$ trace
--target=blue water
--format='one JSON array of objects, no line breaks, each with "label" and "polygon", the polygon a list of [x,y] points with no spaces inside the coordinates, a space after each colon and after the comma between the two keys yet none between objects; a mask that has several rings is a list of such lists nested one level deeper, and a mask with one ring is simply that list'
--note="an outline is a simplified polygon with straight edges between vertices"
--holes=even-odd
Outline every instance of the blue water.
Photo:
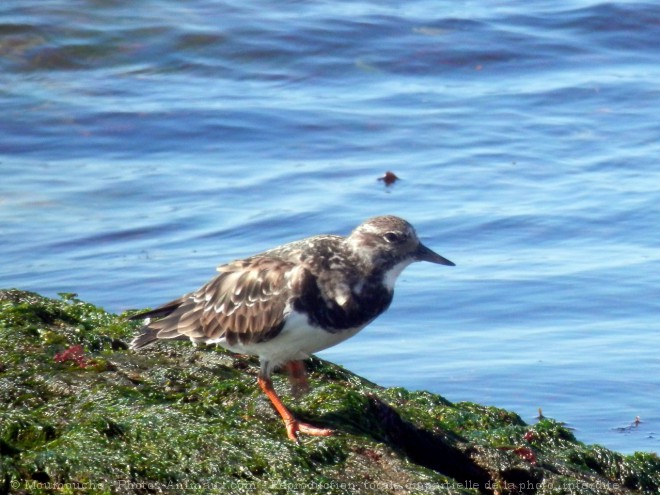
[{"label": "blue water", "polygon": [[[567,423],[581,440],[624,451],[658,451],[660,440],[659,226],[660,222],[660,6],[655,2],[515,1],[301,2],[166,0],[148,2],[45,0],[2,1],[0,7],[0,287],[19,287],[50,295],[67,291],[114,312],[160,304],[204,283],[218,264],[316,233],[346,233],[367,217],[388,212],[413,222],[425,243],[458,264],[455,268],[416,264],[401,275],[392,309],[354,339],[321,354],[382,385],[432,390],[454,401],[467,400],[509,408],[531,423],[539,412]],[[402,179],[389,188],[376,179],[390,169]],[[643,422],[628,429],[637,415]]]}]

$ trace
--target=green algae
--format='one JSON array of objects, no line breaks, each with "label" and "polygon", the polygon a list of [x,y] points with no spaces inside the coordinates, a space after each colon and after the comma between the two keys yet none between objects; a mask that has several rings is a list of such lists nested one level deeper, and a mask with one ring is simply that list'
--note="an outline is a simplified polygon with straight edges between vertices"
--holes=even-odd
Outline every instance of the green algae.
[{"label": "green algae", "polygon": [[67,293],[57,300],[18,290],[0,291],[0,493],[260,493],[267,494],[304,493],[416,493],[473,494],[480,493],[597,494],[657,493],[660,486],[660,459],[654,454],[623,455],[600,447],[581,444],[563,424],[546,418],[530,426],[512,412],[471,403],[451,403],[438,395],[395,388],[385,389],[328,362],[313,358],[309,363],[311,392],[298,400],[290,395],[285,375],[275,374],[274,385],[299,418],[337,430],[335,437],[302,439],[299,445],[288,440],[282,424],[255,384],[258,364],[254,358],[232,355],[215,347],[197,348],[182,342],[169,343],[139,352],[128,351],[126,345],[139,327],[121,315],[110,314]]}]

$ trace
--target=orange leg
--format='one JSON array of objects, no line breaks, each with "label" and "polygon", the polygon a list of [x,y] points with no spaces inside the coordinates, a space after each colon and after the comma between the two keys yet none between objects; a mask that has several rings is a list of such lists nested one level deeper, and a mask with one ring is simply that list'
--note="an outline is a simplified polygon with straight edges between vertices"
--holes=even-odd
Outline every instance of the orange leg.
[{"label": "orange leg", "polygon": [[332,430],[313,426],[309,424],[298,421],[286,407],[277,394],[274,389],[270,378],[264,377],[260,374],[258,377],[258,383],[263,392],[265,393],[283,420],[286,428],[289,439],[296,441],[298,440],[298,433],[302,433],[315,436],[329,436],[333,434]]},{"label": "orange leg", "polygon": [[299,360],[295,361],[290,361],[285,365],[287,369],[290,383],[291,383],[291,390],[294,397],[299,398],[308,392],[310,388],[307,378],[307,376],[303,361]]}]

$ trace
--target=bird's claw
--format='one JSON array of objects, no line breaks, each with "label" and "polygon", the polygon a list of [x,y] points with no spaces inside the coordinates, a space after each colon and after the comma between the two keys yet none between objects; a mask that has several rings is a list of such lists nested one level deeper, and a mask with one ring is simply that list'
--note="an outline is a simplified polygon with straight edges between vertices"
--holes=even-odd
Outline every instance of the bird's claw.
[{"label": "bird's claw", "polygon": [[287,432],[288,438],[300,444],[299,437],[302,434],[313,436],[330,436],[334,434],[334,431],[330,429],[317,427],[294,419],[285,420],[285,424]]}]

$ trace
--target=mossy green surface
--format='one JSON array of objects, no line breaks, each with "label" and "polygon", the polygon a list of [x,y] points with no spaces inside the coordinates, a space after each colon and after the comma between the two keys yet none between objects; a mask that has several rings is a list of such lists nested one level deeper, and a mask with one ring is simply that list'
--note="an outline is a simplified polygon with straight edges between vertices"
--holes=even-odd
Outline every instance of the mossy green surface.
[{"label": "mossy green surface", "polygon": [[308,364],[312,391],[300,400],[290,396],[285,375],[274,376],[275,386],[297,417],[336,430],[336,436],[324,438],[304,437],[299,445],[288,440],[282,423],[256,385],[258,364],[254,358],[236,356],[214,347],[196,348],[182,341],[160,344],[139,352],[128,351],[127,344],[140,325],[126,322],[125,315],[112,315],[67,293],[57,300],[18,290],[0,290],[0,493],[232,493],[267,494],[312,493],[344,494],[417,493],[467,494],[485,493],[598,494],[658,493],[660,485],[660,459],[653,454],[624,455],[577,441],[569,430],[549,418],[528,426],[515,413],[471,403],[452,404],[438,395],[395,388],[384,389],[330,363],[313,358]]}]

